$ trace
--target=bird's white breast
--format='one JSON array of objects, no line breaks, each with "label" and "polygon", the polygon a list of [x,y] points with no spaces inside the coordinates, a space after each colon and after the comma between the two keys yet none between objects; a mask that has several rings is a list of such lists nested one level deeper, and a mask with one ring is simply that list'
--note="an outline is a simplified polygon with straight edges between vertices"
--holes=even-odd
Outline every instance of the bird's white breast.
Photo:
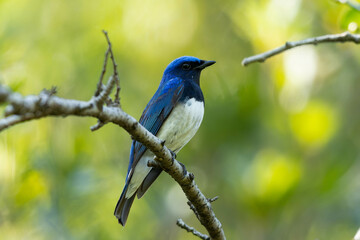
[{"label": "bird's white breast", "polygon": [[199,128],[203,118],[204,112],[204,103],[196,100],[195,98],[191,98],[184,103],[180,103],[176,105],[168,117],[158,133],[157,137],[165,141],[165,145],[171,150],[176,153],[183,147],[188,143],[195,134]]},{"label": "bird's white breast", "polygon": [[[191,139],[195,134],[199,128],[203,118],[204,112],[204,103],[198,101],[197,102],[195,98],[191,98],[184,103],[178,103],[174,108],[166,120],[161,127],[157,135],[161,140],[165,140],[165,145],[171,150],[177,154]],[[126,196],[128,198],[132,196],[136,191],[148,173],[150,172],[151,168],[147,166],[147,162],[153,158],[154,154],[148,150],[146,151],[137,164],[134,170],[131,182],[130,182]]]}]

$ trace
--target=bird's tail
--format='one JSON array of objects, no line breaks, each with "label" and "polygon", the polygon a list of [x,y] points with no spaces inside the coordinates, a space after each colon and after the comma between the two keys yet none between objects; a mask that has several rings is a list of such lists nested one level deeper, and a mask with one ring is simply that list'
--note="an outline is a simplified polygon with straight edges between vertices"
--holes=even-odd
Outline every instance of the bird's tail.
[{"label": "bird's tail", "polygon": [[140,198],[142,197],[151,185],[156,179],[160,174],[163,170],[160,168],[152,168],[151,170],[146,176],[141,184],[133,194],[131,197],[127,198],[126,197],[128,189],[129,184],[131,180],[131,176],[129,179],[128,178],[122,193],[119,200],[118,201],[115,209],[114,214],[117,218],[119,222],[122,226],[125,226],[129,213],[130,209],[132,205],[136,195]]},{"label": "bird's tail", "polygon": [[131,207],[133,202],[136,195],[136,191],[130,198],[127,198],[125,197],[128,189],[129,182],[127,182],[124,188],[119,200],[118,201],[115,209],[114,214],[117,218],[119,222],[122,226],[125,226],[129,213]]}]

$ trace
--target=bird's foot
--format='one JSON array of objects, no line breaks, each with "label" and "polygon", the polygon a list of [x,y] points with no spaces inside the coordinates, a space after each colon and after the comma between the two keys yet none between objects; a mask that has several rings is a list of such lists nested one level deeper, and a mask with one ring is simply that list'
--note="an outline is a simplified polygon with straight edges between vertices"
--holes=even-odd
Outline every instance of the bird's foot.
[{"label": "bird's foot", "polygon": [[185,175],[187,171],[185,165],[180,162],[178,163],[181,165],[183,172],[184,176]]},{"label": "bird's foot", "polygon": [[176,153],[169,149],[169,150],[171,154],[173,159],[176,159],[177,156]]},{"label": "bird's foot", "polygon": [[[180,162],[178,163],[181,165],[182,169],[183,176],[185,177],[187,174],[188,173],[186,168],[185,165]],[[191,182],[193,180],[193,176],[192,178],[193,174],[191,173],[192,176],[190,176]]]}]

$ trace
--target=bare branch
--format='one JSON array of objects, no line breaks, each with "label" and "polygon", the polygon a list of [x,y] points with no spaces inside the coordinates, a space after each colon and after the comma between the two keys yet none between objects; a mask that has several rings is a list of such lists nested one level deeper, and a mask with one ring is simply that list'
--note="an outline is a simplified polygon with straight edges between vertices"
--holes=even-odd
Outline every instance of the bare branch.
[{"label": "bare branch", "polygon": [[211,239],[218,240],[226,239],[221,223],[216,217],[212,209],[210,201],[202,193],[194,181],[194,175],[186,170],[185,166],[176,160],[174,154],[165,146],[164,141],[159,139],[141,125],[131,116],[126,113],[120,108],[116,104],[120,88],[117,87],[115,98],[115,104],[110,104],[104,105],[108,99],[110,94],[114,87],[119,81],[116,67],[117,67],[111,48],[111,44],[109,40],[106,32],[104,32],[109,44],[109,53],[113,63],[114,73],[109,79],[105,87],[101,87],[97,96],[93,96],[91,100],[87,101],[82,101],[62,98],[55,96],[55,89],[48,91],[43,91],[38,95],[23,96],[17,92],[13,92],[9,89],[0,84],[0,104],[4,103],[8,104],[5,109],[5,118],[0,119],[0,132],[7,128],[23,122],[50,116],[59,116],[63,117],[72,116],[93,117],[98,119],[98,123],[91,128],[93,131],[100,128],[103,124],[111,122],[125,129],[131,136],[135,140],[141,143],[156,155],[154,161],[178,183],[181,187],[186,196],[193,206],[201,223],[207,230]]},{"label": "bare branch", "polygon": [[114,87],[116,81],[114,77],[115,76],[110,76],[110,77],[107,84],[103,89],[99,95],[100,96],[95,97],[94,99],[94,103],[101,111],[103,106],[103,105],[108,99],[111,92]]},{"label": "bare branch", "polygon": [[[200,190],[196,184],[194,180],[194,175],[186,170],[183,165],[173,158],[171,152],[164,145],[163,148],[168,150],[165,155],[159,156],[160,152],[155,152],[152,148],[148,147],[158,158],[155,160],[160,164],[161,168],[177,181],[180,186],[188,199],[194,207],[195,211],[200,222],[207,230],[212,240],[213,239],[226,239],[220,221],[216,217],[213,211],[210,203]],[[160,143],[161,146],[161,140]]]},{"label": "bare branch", "polygon": [[345,33],[327,35],[310,38],[298,41],[291,42],[287,42],[283,45],[279,47],[260,54],[248,57],[243,59],[242,64],[244,66],[246,66],[252,63],[257,62],[263,62],[269,58],[285,51],[299,46],[308,45],[316,45],[320,43],[338,42],[342,43],[347,42],[353,42],[359,45],[360,41],[360,35],[358,34],[352,34],[348,32],[343,32]]},{"label": "bare branch", "polygon": [[119,106],[120,108],[120,98],[119,96],[121,87],[120,89],[120,86],[119,79],[120,78],[116,77],[116,83],[115,81],[116,85],[116,86],[115,100],[114,101],[115,105]]},{"label": "bare branch", "polygon": [[184,229],[188,232],[190,232],[194,235],[204,240],[210,240],[210,237],[206,235],[201,233],[194,228],[189,226],[186,224],[185,223],[182,219],[178,219],[176,223],[178,226]]},{"label": "bare branch", "polygon": [[[64,117],[71,116],[87,116],[97,118],[101,122],[111,122],[118,125],[123,128],[137,141],[141,142],[157,156],[156,160],[163,169],[166,172],[176,180],[183,190],[188,199],[193,205],[196,210],[199,219],[201,223],[208,231],[212,239],[226,239],[220,222],[216,217],[209,201],[201,192],[194,180],[194,175],[186,170],[181,163],[174,159],[170,150],[164,145],[162,140],[159,139],[147,130],[132,117],[117,107],[105,106],[100,110],[95,103],[96,98],[87,102],[62,98],[48,94],[32,95],[24,97],[17,93],[12,92],[8,89],[0,85],[0,102],[8,102],[8,117],[0,120],[0,131],[17,124],[31,120],[51,116],[60,116]],[[106,87],[110,86],[114,79],[112,76]],[[102,97],[101,93],[98,97]]]},{"label": "bare branch", "polygon": [[[114,103],[115,103],[115,106],[119,106],[120,102],[119,101],[119,90],[120,92],[118,73],[117,69],[117,65],[114,58],[111,42],[108,36],[108,34],[104,29],[103,32],[106,38],[108,44],[108,48],[105,54],[104,63],[103,62],[103,67],[94,97],[95,97],[94,102],[97,107],[101,110],[104,103],[107,103],[107,105],[112,104],[111,98],[109,96],[115,84],[117,85],[117,86]],[[109,54],[113,64],[113,68],[114,74],[110,77],[106,86],[103,86],[103,83],[102,83],[104,76],[106,72],[107,63]]]},{"label": "bare branch", "polygon": [[[194,213],[196,217],[200,220],[199,214],[198,213],[194,205],[189,201],[187,201],[187,203],[189,207]],[[217,197],[211,198],[206,199],[210,202],[208,203],[211,203],[215,201],[219,198],[219,196],[215,196]]]},{"label": "bare branch", "polygon": [[198,214],[196,209],[194,205],[189,201],[187,201],[187,203],[189,207],[194,213],[195,215],[198,219],[199,221],[200,219],[199,214]]},{"label": "bare branch", "polygon": [[102,71],[100,75],[99,81],[97,85],[97,89],[94,95],[96,97],[98,96],[103,89],[104,85],[103,87],[103,79],[105,75],[106,71],[107,64],[109,53],[110,46],[105,53],[105,55]]},{"label": "bare branch", "polygon": [[[100,75],[99,81],[97,85],[97,89],[94,95],[96,99],[95,104],[101,109],[103,104],[106,103],[109,105],[120,106],[120,100],[119,96],[120,90],[119,78],[117,69],[117,65],[114,56],[112,49],[112,45],[110,39],[109,39],[107,31],[103,30],[106,39],[108,44],[108,48],[105,54],[102,71]],[[110,81],[111,77],[106,87],[103,84],[103,79],[105,75],[109,54],[113,64],[113,69],[114,73],[112,77],[114,82]],[[109,96],[115,84],[116,84],[116,91],[115,96],[113,102],[109,97]],[[99,95],[103,95],[100,98]]]},{"label": "bare branch", "polygon": [[97,124],[91,127],[90,126],[91,131],[95,131],[99,129],[107,123],[101,122],[103,121],[98,120]]},{"label": "bare branch", "polygon": [[345,4],[358,11],[360,11],[360,4],[354,2],[349,0],[334,0],[337,2],[343,4]]},{"label": "bare branch", "polygon": [[211,203],[219,199],[219,196],[216,196],[207,200]]},{"label": "bare branch", "polygon": [[117,66],[112,49],[112,45],[108,35],[108,32],[104,30],[103,31],[103,32],[106,38],[109,48],[110,57],[112,61],[113,65],[113,69],[114,73],[113,75],[115,79],[115,83],[117,87],[116,90],[114,102],[118,107],[120,104],[120,100],[119,95],[120,91],[119,74],[118,76]]}]

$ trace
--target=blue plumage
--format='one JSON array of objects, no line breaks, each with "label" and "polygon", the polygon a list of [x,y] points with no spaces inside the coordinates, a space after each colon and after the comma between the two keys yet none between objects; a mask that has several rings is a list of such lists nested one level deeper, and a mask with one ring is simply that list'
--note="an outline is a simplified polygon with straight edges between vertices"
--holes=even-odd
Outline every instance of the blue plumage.
[{"label": "blue plumage", "polygon": [[[176,59],[168,65],[164,72],[163,77],[156,92],[147,105],[139,121],[148,131],[165,141],[166,146],[176,153],[192,138],[200,125],[202,119],[204,99],[199,83],[200,73],[206,67],[216,63],[213,61],[206,61],[193,57],[186,56]],[[161,172],[161,168],[153,168],[147,167],[147,161],[154,156],[147,148],[137,141],[133,141],[131,146],[129,167],[127,173],[125,186],[116,207],[114,214],[122,225],[125,225],[132,203],[136,195],[140,198],[155,180]]]}]

